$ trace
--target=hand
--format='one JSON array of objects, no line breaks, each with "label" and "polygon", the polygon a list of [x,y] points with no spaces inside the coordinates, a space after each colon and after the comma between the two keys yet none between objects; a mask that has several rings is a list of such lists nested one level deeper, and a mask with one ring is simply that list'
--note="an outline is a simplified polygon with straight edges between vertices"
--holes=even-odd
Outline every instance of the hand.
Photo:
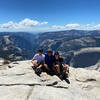
[{"label": "hand", "polygon": [[43,65],[39,65],[38,68],[41,68],[42,66]]}]

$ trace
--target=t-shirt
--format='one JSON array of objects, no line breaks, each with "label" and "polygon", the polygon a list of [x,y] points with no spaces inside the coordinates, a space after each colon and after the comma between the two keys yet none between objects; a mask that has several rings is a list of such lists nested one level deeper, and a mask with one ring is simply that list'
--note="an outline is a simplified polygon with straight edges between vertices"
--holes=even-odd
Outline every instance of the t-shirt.
[{"label": "t-shirt", "polygon": [[45,55],[43,54],[40,56],[38,53],[34,55],[33,59],[36,60],[37,60],[38,63],[44,62],[45,60]]},{"label": "t-shirt", "polygon": [[60,65],[60,70],[63,71],[63,65],[61,64],[64,64],[64,59],[60,57],[58,60],[54,59],[53,62],[54,65],[57,65],[55,64]]},{"label": "t-shirt", "polygon": [[64,63],[64,59],[60,57],[57,61],[56,59],[53,60],[53,64],[54,64],[57,65],[55,64],[62,65]]},{"label": "t-shirt", "polygon": [[45,62],[48,66],[49,68],[52,67],[53,67],[53,55],[49,56],[46,54],[45,55]]}]

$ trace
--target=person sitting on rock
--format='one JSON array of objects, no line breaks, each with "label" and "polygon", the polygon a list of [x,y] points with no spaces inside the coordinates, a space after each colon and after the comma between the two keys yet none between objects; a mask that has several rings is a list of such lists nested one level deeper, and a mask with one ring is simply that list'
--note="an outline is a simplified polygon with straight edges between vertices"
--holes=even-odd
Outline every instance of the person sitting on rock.
[{"label": "person sitting on rock", "polygon": [[46,54],[45,55],[45,62],[44,66],[48,73],[52,73],[53,71],[53,57],[54,57],[52,53],[52,49],[48,49]]},{"label": "person sitting on rock", "polygon": [[55,52],[54,57],[53,63],[55,74],[57,75],[62,79],[69,77],[68,76],[69,71],[68,64],[67,66],[64,62],[64,59],[60,57],[59,52]]},{"label": "person sitting on rock", "polygon": [[43,53],[43,49],[39,49],[37,54],[35,54],[31,62],[32,62],[34,68],[37,72],[41,70],[41,69],[44,65],[45,59],[45,55]]}]

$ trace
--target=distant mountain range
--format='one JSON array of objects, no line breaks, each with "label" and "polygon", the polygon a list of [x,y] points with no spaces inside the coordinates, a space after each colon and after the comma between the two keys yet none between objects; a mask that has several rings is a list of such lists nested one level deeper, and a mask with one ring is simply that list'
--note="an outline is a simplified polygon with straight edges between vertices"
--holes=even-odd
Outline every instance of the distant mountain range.
[{"label": "distant mountain range", "polygon": [[13,32],[15,33],[11,32],[1,32],[0,35],[0,57],[2,58],[9,59],[13,61],[13,60],[17,60],[30,59],[32,57],[34,44],[34,39],[35,35],[33,34],[22,32]]},{"label": "distant mountain range", "polygon": [[66,63],[70,64],[71,61],[74,56],[74,54],[77,50],[78,51],[83,48],[87,48],[91,47],[95,48],[96,47],[100,47],[100,31],[98,30],[91,31],[77,30],[68,30],[66,31],[48,32],[38,34],[34,34],[25,32],[0,32],[0,56],[1,58],[5,58],[13,61],[16,60],[20,60],[31,59],[38,48],[42,48],[44,49],[44,53],[48,48],[51,48],[56,51],[59,51],[61,55],[65,58],[66,62]]}]

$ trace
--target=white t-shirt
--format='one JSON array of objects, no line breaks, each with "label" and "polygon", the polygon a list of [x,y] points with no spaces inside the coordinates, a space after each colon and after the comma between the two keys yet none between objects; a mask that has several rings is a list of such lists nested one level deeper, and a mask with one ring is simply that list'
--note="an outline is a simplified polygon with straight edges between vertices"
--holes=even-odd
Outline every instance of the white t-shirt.
[{"label": "white t-shirt", "polygon": [[40,56],[38,53],[34,55],[33,59],[36,60],[37,60],[38,63],[44,62],[45,60],[45,55],[43,54]]}]

